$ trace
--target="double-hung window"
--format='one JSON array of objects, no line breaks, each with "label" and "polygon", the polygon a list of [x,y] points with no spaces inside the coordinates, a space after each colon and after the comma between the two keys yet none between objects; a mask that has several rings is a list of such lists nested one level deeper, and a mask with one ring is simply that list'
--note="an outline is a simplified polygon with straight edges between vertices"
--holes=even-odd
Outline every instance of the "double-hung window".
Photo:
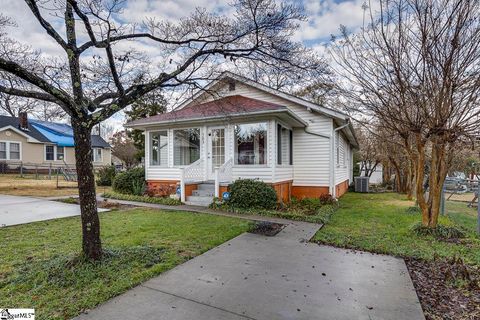
[{"label": "double-hung window", "polygon": [[102,149],[100,148],[93,148],[92,151],[93,162],[102,162]]},{"label": "double-hung window", "polygon": [[53,145],[46,145],[45,148],[45,160],[49,161],[53,161],[55,158],[55,146]]},{"label": "double-hung window", "polygon": [[21,160],[21,146],[19,142],[13,142],[3,141],[1,142],[0,143],[0,160]]},{"label": "double-hung window", "polygon": [[56,160],[64,160],[65,158],[64,150],[65,150],[63,146],[57,146],[56,149]]},{"label": "double-hung window", "polygon": [[293,165],[293,134],[292,130],[286,128],[279,124],[277,124],[277,164],[282,165]]}]

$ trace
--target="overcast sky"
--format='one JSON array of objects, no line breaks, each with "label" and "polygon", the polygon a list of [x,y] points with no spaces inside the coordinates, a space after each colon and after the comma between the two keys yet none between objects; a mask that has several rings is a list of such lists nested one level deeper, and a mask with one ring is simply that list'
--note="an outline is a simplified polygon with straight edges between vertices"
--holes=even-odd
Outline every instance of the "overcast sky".
[{"label": "overcast sky", "polygon": [[[361,6],[366,0],[297,0],[302,2],[309,21],[303,24],[295,37],[306,45],[322,53],[332,34],[338,34],[339,26],[344,24],[349,30],[354,31],[362,25],[364,13]],[[204,7],[211,11],[222,13],[228,13],[230,0],[127,0],[121,17],[127,22],[140,22],[149,17],[160,19],[176,20],[187,15],[196,7]],[[0,0],[0,12],[14,19],[18,26],[14,28],[9,28],[9,33],[11,37],[30,45],[35,49],[40,50],[47,55],[55,55],[62,54],[58,46],[42,29],[24,2],[20,0]],[[122,116],[118,116],[110,122],[120,124],[123,120]]]}]

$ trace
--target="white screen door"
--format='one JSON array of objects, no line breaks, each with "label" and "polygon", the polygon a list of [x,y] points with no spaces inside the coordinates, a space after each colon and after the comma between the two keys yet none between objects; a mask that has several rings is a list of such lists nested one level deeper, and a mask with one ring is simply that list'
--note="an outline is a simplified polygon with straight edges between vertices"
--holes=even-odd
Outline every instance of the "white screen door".
[{"label": "white screen door", "polygon": [[214,175],[215,169],[219,167],[224,164],[225,160],[225,128],[221,127],[215,128],[210,128],[208,132],[209,137],[208,138],[209,146],[208,153],[208,165],[209,179],[212,180],[215,178]]}]

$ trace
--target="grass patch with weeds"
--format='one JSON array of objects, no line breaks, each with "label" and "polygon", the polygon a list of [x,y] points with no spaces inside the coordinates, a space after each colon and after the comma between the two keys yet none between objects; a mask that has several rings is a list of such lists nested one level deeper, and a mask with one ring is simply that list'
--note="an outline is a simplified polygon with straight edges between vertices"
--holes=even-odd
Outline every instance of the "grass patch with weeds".
[{"label": "grass patch with weeds", "polygon": [[105,258],[98,262],[85,261],[79,254],[81,246],[81,231],[80,218],[76,217],[33,223],[24,225],[0,228],[0,252],[2,252],[2,262],[0,266],[0,306],[35,308],[37,319],[68,319],[96,306],[138,284],[212,248],[250,229],[251,223],[241,219],[177,211],[165,211],[149,209],[133,209],[100,214],[102,230],[102,240],[105,251]]},{"label": "grass patch with weeds", "polygon": [[[464,208],[455,211],[451,210],[451,203],[447,201],[447,216],[440,216],[439,221],[441,225],[449,227],[456,226],[465,230],[465,238],[455,242],[447,242],[432,235],[419,235],[412,231],[412,226],[421,221],[421,213],[415,214],[410,212],[414,202],[407,200],[405,196],[394,193],[368,194],[354,193],[347,193],[340,199],[339,208],[331,218],[330,222],[325,225],[315,236],[313,240],[319,243],[404,257],[410,257],[431,260],[435,256],[442,258],[460,257],[467,263],[474,265],[480,265],[480,239],[474,232],[476,221],[473,214],[477,212],[475,208],[468,208],[463,204]],[[469,214],[464,212],[470,210]]]}]

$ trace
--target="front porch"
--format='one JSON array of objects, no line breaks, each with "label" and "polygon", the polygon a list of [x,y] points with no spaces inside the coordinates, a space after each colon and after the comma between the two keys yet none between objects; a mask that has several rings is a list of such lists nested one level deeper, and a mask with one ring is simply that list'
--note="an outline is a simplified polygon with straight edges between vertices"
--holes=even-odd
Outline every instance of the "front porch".
[{"label": "front porch", "polygon": [[[148,165],[146,165],[146,179],[150,187],[155,188],[166,184],[180,187],[181,202],[189,202],[189,198],[195,197],[202,202],[206,202],[210,197],[210,201],[215,197],[221,197],[223,192],[227,191],[227,186],[236,179],[258,179],[273,185],[279,195],[279,199],[286,201],[290,198],[293,178],[293,126],[281,120],[269,117],[259,119],[255,122],[248,121],[247,119],[199,126],[184,127],[176,126],[149,130],[146,134]],[[199,189],[210,191],[208,192],[200,191]],[[279,157],[275,154],[278,149]]]}]

